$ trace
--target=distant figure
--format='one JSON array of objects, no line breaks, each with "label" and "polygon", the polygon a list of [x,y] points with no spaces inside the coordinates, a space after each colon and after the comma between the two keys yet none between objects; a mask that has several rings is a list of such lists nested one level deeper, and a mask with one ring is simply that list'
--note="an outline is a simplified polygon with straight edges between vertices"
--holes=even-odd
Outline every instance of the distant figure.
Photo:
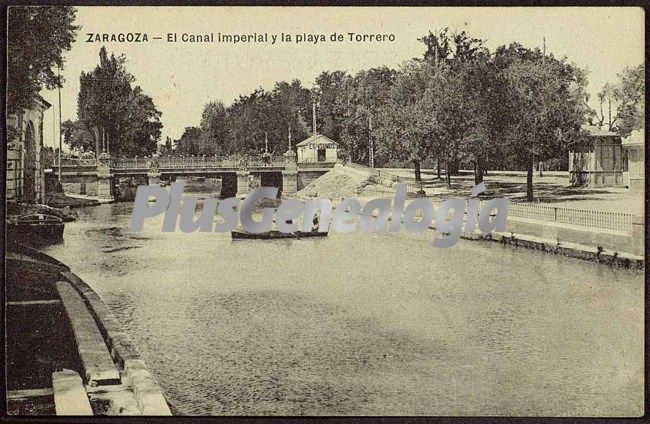
[{"label": "distant figure", "polygon": [[316,232],[318,231],[319,223],[319,219],[317,215],[315,215],[313,219],[313,221],[312,232]]}]

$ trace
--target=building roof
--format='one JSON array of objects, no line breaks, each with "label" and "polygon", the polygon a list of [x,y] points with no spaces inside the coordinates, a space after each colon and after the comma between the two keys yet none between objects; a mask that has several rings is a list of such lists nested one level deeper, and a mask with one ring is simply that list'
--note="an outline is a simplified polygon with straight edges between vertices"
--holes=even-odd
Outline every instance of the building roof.
[{"label": "building roof", "polygon": [[338,147],[338,143],[325,136],[321,134],[315,134],[297,144],[296,147],[302,147],[307,146],[311,144],[321,145],[328,144],[333,144]]},{"label": "building roof", "polygon": [[583,125],[581,128],[587,132],[589,136],[594,137],[618,137],[619,135],[618,133],[602,129],[596,126],[590,125]]},{"label": "building roof", "polygon": [[48,102],[41,96],[38,93],[36,96],[36,100],[40,102],[46,108],[44,109],[49,109],[52,105]]}]

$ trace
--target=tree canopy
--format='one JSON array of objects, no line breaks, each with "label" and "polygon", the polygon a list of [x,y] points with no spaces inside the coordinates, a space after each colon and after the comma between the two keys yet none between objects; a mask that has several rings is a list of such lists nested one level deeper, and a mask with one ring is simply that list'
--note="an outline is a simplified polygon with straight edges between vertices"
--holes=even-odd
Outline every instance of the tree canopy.
[{"label": "tree canopy", "polygon": [[[290,135],[294,144],[315,131],[311,122],[312,103],[317,107],[317,131],[335,140],[349,159],[359,164],[368,164],[371,147],[376,165],[403,166],[412,163],[416,180],[420,180],[420,167],[422,163],[444,169],[450,185],[450,176],[462,167],[474,169],[476,183],[480,182],[485,171],[491,169],[527,170],[528,174],[527,192],[529,200],[533,198],[532,173],[536,162],[550,160],[566,161],[568,150],[584,142],[583,124],[594,119],[594,111],[587,106],[587,73],[568,61],[516,43],[499,46],[492,52],[486,48],[483,40],[445,28],[428,34],[419,39],[426,47],[423,56],[404,62],[398,69],[379,67],[362,70],[353,75],[341,70],[327,70],[318,75],[311,89],[306,89],[298,80],[277,82],[271,92],[259,87],[248,95],[242,95],[227,108],[219,101],[207,103],[199,127],[188,129],[177,143],[177,151],[195,154],[260,154],[267,138],[270,152],[278,154],[286,150]],[[623,134],[642,125],[644,114],[644,67],[640,67],[623,71],[621,81],[608,87],[607,95],[615,99],[618,109],[616,119]]]},{"label": "tree canopy", "polygon": [[162,127],[160,120],[161,112],[157,110],[152,98],[145,94],[140,86],[132,86],[136,78],[125,69],[126,57],[110,55],[103,46],[99,53],[99,63],[91,72],[82,72],[80,76],[80,90],[78,96],[77,122],[65,122],[64,132],[67,142],[73,147],[82,147],[99,153],[104,149],[117,156],[143,156],[153,154],[156,150]]},{"label": "tree canopy", "polygon": [[634,130],[644,128],[645,120],[645,64],[641,64],[633,68],[625,68],[619,76],[620,81],[613,89],[613,95],[618,103],[617,117],[619,120],[618,129],[621,136],[626,137]]},{"label": "tree canopy", "polygon": [[[645,68],[644,63],[632,68],[626,67],[618,76],[618,81],[614,83],[608,82],[597,95],[598,106],[594,108],[588,107],[588,119],[590,124],[611,131],[618,131],[622,137],[626,137],[634,130],[644,128],[645,118]],[[587,96],[585,104],[589,100]]]},{"label": "tree canopy", "polygon": [[58,68],[63,69],[65,62],[63,54],[71,48],[77,31],[80,27],[73,24],[75,17],[75,8],[70,6],[9,6],[8,10],[7,53],[7,113],[15,113],[19,110],[32,107],[34,99],[42,88],[53,89],[61,86],[63,80],[58,74]]}]

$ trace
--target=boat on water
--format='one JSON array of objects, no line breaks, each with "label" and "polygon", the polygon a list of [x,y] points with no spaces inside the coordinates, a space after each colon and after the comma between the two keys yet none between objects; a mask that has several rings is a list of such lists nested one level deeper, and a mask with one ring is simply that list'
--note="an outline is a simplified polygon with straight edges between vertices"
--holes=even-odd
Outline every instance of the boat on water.
[{"label": "boat on water", "polygon": [[64,264],[27,246],[9,242],[6,253],[6,368],[7,412],[11,415],[171,415],[171,410],[157,382],[144,363],[135,347],[101,298]]},{"label": "boat on water", "polygon": [[309,232],[298,231],[291,233],[284,233],[277,230],[273,230],[262,233],[253,233],[243,230],[232,230],[231,235],[233,240],[238,239],[298,239],[316,237],[324,237],[328,236],[328,232],[311,231]]},{"label": "boat on water", "polygon": [[7,239],[17,243],[32,246],[40,246],[57,243],[62,241],[65,224],[61,218],[52,215],[42,214],[30,214],[19,216],[11,217],[7,219]]}]

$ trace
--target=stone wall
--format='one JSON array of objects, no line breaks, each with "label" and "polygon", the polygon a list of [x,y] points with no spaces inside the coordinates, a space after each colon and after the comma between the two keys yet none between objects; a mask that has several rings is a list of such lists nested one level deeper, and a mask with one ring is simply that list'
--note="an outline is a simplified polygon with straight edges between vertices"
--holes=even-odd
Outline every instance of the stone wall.
[{"label": "stone wall", "polygon": [[[16,139],[8,140],[8,158],[11,162],[12,169],[8,169],[7,180],[7,198],[30,202],[34,201],[38,203],[43,202],[45,195],[45,181],[42,155],[44,143],[43,125],[44,111],[51,106],[39,96],[35,101],[34,109],[26,109],[17,115],[7,116],[7,125],[18,129],[19,135]],[[33,175],[27,176],[27,172],[33,172]],[[28,137],[32,142],[27,143]],[[26,186],[28,181],[31,187]]]},{"label": "stone wall", "polygon": [[[644,255],[643,228],[635,234],[629,234],[617,231],[601,229],[580,228],[580,227],[549,222],[520,219],[508,217],[506,232],[513,232],[515,235],[520,234],[532,235],[550,240],[559,240],[560,243],[565,242],[594,246],[595,247],[599,246],[614,251],[631,253],[637,255]],[[642,218],[640,218],[642,228]]]},{"label": "stone wall", "polygon": [[323,171],[299,171],[297,177],[297,188],[299,191],[321,176],[327,172]]}]

